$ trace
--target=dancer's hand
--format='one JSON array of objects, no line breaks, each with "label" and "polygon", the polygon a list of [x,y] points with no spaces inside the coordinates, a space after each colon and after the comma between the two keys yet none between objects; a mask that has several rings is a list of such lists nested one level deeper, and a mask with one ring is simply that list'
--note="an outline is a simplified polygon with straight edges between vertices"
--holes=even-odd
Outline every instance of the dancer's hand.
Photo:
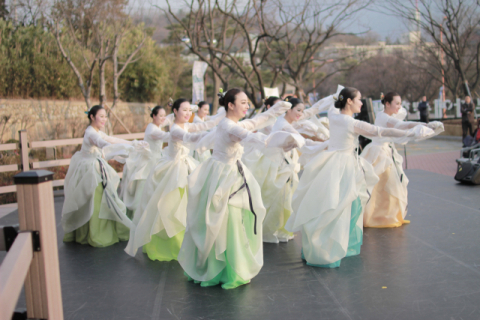
[{"label": "dancer's hand", "polygon": [[444,126],[443,123],[438,121],[434,121],[427,124],[428,129],[429,128],[435,130],[442,128],[443,130]]}]

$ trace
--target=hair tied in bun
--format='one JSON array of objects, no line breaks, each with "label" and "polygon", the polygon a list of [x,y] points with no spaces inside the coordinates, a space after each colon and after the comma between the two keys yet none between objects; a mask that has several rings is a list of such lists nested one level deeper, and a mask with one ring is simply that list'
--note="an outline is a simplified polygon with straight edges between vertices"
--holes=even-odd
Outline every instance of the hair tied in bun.
[{"label": "hair tied in bun", "polygon": [[225,96],[225,91],[224,93],[223,88],[219,88],[219,92],[217,94],[219,98],[224,98]]},{"label": "hair tied in bun", "polygon": [[336,109],[344,109],[347,103],[348,99],[354,100],[357,94],[359,93],[357,89],[350,87],[344,87],[338,95],[338,97],[334,105]]},{"label": "hair tied in bun", "polygon": [[381,95],[381,103],[384,105],[386,105],[386,103],[390,103],[390,105],[396,96],[397,96],[401,97],[399,96],[401,95],[396,92],[388,92],[385,96],[382,92]]}]

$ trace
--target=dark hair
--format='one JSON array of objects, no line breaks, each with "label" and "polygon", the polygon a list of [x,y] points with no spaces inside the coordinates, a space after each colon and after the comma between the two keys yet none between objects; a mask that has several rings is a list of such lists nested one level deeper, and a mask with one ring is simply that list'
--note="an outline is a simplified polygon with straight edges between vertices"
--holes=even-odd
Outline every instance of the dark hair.
[{"label": "dark hair", "polygon": [[198,108],[201,109],[204,105],[208,105],[209,107],[209,105],[206,101],[202,101],[198,103]]},{"label": "dark hair", "polygon": [[219,94],[219,105],[225,107],[226,112],[228,112],[228,104],[231,103],[235,104],[236,95],[242,92],[244,92],[243,91],[237,88],[233,88],[229,90],[223,95]]},{"label": "dark hair", "polygon": [[151,111],[150,117],[153,118],[154,114],[156,116],[161,109],[165,110],[166,109],[162,106],[158,105],[154,107]]},{"label": "dark hair", "polygon": [[87,115],[88,118],[91,124],[92,118],[91,120],[90,116],[93,115],[94,119],[99,110],[104,109],[104,107],[100,105],[96,105],[94,106],[88,110]]},{"label": "dark hair", "polygon": [[188,102],[188,100],[183,98],[178,98],[180,99],[175,100],[172,106],[172,111],[175,110],[179,111],[179,108],[182,103],[187,102]]},{"label": "dark hair", "polygon": [[303,103],[302,102],[300,99],[292,97],[293,98],[288,98],[288,97],[284,100],[292,104],[291,109],[292,109],[299,104]]},{"label": "dark hair", "polygon": [[335,104],[335,108],[342,109],[344,109],[346,105],[348,99],[354,100],[359,91],[355,88],[351,87],[345,87],[340,93]]},{"label": "dark hair", "polygon": [[265,100],[264,105],[267,106],[273,106],[277,100],[281,100],[280,98],[275,96],[270,96],[272,97],[269,97]]},{"label": "dark hair", "polygon": [[386,105],[386,103],[392,103],[394,97],[399,96],[400,98],[400,94],[399,94],[395,92],[389,92],[382,98],[381,103],[384,105]]}]

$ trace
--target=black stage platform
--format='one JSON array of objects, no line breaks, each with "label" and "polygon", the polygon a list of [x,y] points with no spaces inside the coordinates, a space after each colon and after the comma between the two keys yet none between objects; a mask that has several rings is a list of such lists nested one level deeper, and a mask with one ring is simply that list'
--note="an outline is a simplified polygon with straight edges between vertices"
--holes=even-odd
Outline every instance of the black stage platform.
[{"label": "black stage platform", "polygon": [[[232,290],[223,290],[219,287],[203,288],[186,281],[178,262],[163,263],[150,261],[140,252],[134,260],[122,251],[126,242],[102,249],[73,244],[64,244],[60,241],[63,234],[58,223],[60,263],[65,319],[243,319],[372,319],[447,319],[480,319],[480,187],[459,185],[450,177],[419,170],[409,170],[409,211],[410,225],[393,229],[366,229],[361,256],[344,259],[339,269],[320,269],[306,266],[300,258],[300,237],[286,244],[264,244],[265,264],[260,274],[248,285]],[[56,198],[57,222],[60,215],[63,198]],[[1,225],[15,220],[15,213],[0,220]],[[19,306],[24,304],[22,297]]]}]

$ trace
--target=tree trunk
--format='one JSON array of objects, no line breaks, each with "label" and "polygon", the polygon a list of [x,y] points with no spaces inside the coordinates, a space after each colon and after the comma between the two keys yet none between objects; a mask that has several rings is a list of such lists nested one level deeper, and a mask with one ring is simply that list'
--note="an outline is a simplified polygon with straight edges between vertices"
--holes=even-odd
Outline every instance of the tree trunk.
[{"label": "tree trunk", "polygon": [[295,94],[299,100],[303,103],[305,103],[305,94],[301,86],[297,85],[297,81],[296,83],[295,88]]},{"label": "tree trunk", "polygon": [[285,96],[286,90],[286,86],[287,86],[286,82],[283,82],[282,86],[282,90],[280,94],[280,97],[279,98],[283,99],[284,94]]},{"label": "tree trunk", "polygon": [[106,92],[105,73],[105,67],[106,61],[104,61],[100,64],[99,69],[99,104],[103,106],[106,102]]},{"label": "tree trunk", "polygon": [[85,100],[87,107],[88,111],[92,106],[90,98],[91,94],[91,89],[93,80],[94,70],[98,57],[97,55],[91,63],[88,78],[85,84],[84,80],[82,75],[73,62],[67,52],[64,48],[61,42],[60,35],[58,28],[58,22],[55,29],[55,38],[58,46],[63,57],[67,62],[77,77],[78,83],[77,83],[80,89]]},{"label": "tree trunk", "polygon": [[218,76],[215,72],[212,72],[213,74],[214,93],[213,96],[213,103],[212,114],[216,114],[217,111],[219,106],[219,100],[217,96],[218,91],[219,93],[220,86],[220,82],[221,82]]},{"label": "tree trunk", "polygon": [[119,37],[116,37],[115,40],[112,57],[113,63],[113,101],[111,109],[115,107],[117,102],[119,98],[118,85],[118,80],[119,76],[118,71],[118,57],[119,41]]}]

